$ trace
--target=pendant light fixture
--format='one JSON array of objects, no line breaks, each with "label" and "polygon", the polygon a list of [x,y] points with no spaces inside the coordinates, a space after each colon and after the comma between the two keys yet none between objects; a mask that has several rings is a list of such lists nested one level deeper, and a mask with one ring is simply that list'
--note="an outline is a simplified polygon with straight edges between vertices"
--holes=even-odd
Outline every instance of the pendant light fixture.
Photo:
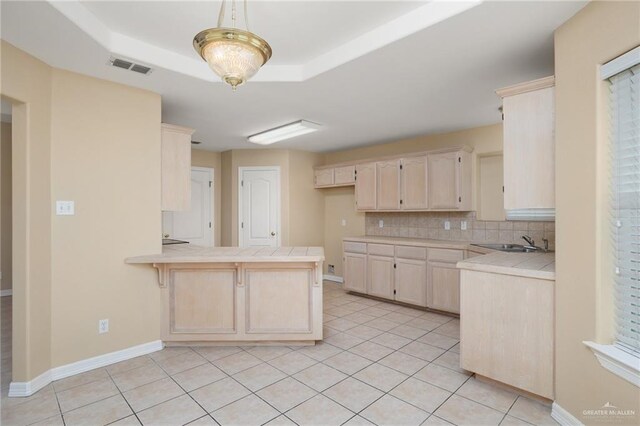
[{"label": "pendant light fixture", "polygon": [[[236,27],[236,0],[223,0],[220,9],[217,27],[204,30],[197,34],[193,41],[194,48],[207,63],[211,69],[235,90],[239,86],[243,84],[253,76],[270,58],[272,54],[272,50],[270,46],[265,40],[249,31],[247,13],[247,0],[244,0],[245,31]],[[231,28],[222,27],[225,14],[225,8],[227,1],[231,1]]]}]

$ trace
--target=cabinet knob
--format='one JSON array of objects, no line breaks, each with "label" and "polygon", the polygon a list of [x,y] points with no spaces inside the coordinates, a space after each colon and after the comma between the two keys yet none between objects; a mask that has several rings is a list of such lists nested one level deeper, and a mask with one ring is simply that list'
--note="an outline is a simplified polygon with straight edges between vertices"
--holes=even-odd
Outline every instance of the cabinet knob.
[{"label": "cabinet knob", "polygon": [[277,234],[275,232],[271,232],[271,236],[275,236]]},{"label": "cabinet knob", "polygon": [[165,235],[164,233],[163,238],[169,238],[170,236],[168,233],[166,234]]}]

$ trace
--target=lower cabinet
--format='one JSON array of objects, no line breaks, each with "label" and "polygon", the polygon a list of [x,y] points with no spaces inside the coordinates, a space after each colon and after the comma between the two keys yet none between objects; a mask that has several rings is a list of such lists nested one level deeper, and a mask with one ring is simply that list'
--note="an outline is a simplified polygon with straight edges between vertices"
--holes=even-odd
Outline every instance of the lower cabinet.
[{"label": "lower cabinet", "polygon": [[460,313],[460,274],[455,263],[437,262],[429,261],[427,265],[428,283],[427,307],[434,309],[456,313]]},{"label": "lower cabinet", "polygon": [[414,305],[454,313],[460,313],[459,271],[456,267],[456,261],[464,259],[464,251],[451,249],[428,249],[424,247],[405,246],[375,243],[345,242],[343,255],[344,287],[347,290]]},{"label": "lower cabinet", "polygon": [[366,280],[367,272],[367,258],[366,254],[345,252],[343,258],[343,270],[344,288],[347,290],[362,293],[367,293],[367,284]]},{"label": "lower cabinet", "polygon": [[425,260],[402,259],[400,258],[396,260],[395,285],[395,300],[402,302],[425,307],[427,306],[427,268]]},{"label": "lower cabinet", "polygon": [[374,255],[368,255],[367,262],[368,269],[367,278],[367,294],[379,297],[390,299],[394,299],[394,258],[390,257]]}]

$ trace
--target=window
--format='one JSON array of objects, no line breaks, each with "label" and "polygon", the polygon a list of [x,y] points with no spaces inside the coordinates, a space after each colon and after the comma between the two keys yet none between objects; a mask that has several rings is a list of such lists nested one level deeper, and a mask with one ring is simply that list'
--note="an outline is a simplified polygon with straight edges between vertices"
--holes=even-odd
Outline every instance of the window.
[{"label": "window", "polygon": [[609,105],[611,122],[610,126],[612,161],[612,216],[615,271],[615,290],[616,334],[617,343],[624,349],[640,356],[640,65],[636,65],[608,78],[610,91]]},{"label": "window", "polygon": [[587,341],[583,343],[590,348],[603,367],[640,388],[640,46],[629,52],[609,62],[601,67],[601,77],[607,82],[609,90],[609,109],[611,148],[611,206],[610,211],[612,236],[611,243],[614,253],[614,269],[611,273],[615,288],[615,313],[616,335],[614,344],[606,345]]}]

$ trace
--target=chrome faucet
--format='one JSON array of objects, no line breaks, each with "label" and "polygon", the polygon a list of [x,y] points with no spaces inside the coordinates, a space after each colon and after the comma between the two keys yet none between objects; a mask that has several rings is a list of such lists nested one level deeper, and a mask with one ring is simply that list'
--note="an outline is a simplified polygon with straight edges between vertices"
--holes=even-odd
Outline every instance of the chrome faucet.
[{"label": "chrome faucet", "polygon": [[522,238],[523,239],[527,242],[530,247],[535,247],[535,241],[531,237],[527,235],[523,235]]}]

